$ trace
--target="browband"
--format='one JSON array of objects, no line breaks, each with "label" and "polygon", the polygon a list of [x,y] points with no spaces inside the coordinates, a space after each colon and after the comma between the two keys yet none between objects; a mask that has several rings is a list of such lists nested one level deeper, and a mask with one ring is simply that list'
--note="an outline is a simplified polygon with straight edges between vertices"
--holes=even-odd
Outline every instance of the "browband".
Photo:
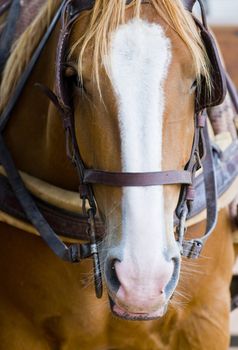
[{"label": "browband", "polygon": [[[77,13],[80,12],[87,10],[91,10],[93,7],[95,3],[95,0],[74,0],[72,4],[73,6],[73,12],[70,14],[73,15]],[[186,10],[192,12],[193,7],[197,0],[182,0],[182,2]],[[145,0],[140,1],[143,3],[148,3],[151,1]],[[131,0],[127,0],[126,3],[129,4],[133,1]]]}]

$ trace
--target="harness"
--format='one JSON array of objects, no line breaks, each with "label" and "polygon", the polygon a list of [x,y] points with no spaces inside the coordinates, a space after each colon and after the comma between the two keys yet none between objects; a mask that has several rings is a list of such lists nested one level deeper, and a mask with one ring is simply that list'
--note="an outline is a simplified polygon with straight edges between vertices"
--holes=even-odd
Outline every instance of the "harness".
[{"label": "harness", "polygon": [[[95,287],[97,297],[102,297],[102,281],[97,242],[97,235],[95,223],[96,207],[92,184],[102,184],[108,186],[122,187],[131,186],[152,186],[178,184],[182,185],[176,212],[177,221],[176,238],[181,250],[181,255],[188,258],[198,258],[203,246],[215,227],[217,219],[217,195],[214,162],[208,132],[205,109],[222,103],[226,94],[226,79],[214,40],[208,29],[202,1],[197,0],[200,5],[202,16],[202,23],[194,18],[210,59],[212,70],[211,75],[213,88],[209,100],[205,93],[196,95],[194,121],[195,125],[194,138],[190,158],[184,170],[172,170],[156,172],[133,173],[119,172],[108,172],[101,169],[87,169],[82,159],[76,138],[74,118],[74,109],[71,95],[72,81],[65,75],[67,56],[67,49],[71,32],[75,21],[83,11],[92,9],[96,1],[88,0],[64,0],[60,6],[21,78],[13,95],[0,118],[0,160],[5,169],[10,184],[15,195],[29,220],[38,231],[44,240],[57,256],[66,261],[75,263],[91,256],[93,256]],[[2,134],[10,118],[14,107],[35,65],[59,18],[61,18],[61,29],[58,41],[56,57],[56,94],[44,87],[40,86],[57,108],[61,116],[66,135],[67,153],[76,169],[79,180],[79,193],[84,203],[88,202],[87,216],[88,220],[87,243],[67,245],[63,243],[43,216],[31,195],[26,188],[5,144]],[[201,237],[190,240],[185,240],[186,224],[187,218],[191,212],[195,196],[194,185],[195,173],[201,166],[202,162],[203,174],[206,197],[207,221],[205,233]],[[196,0],[183,0],[185,8],[191,11]],[[206,90],[205,81],[202,82],[201,92]]]}]

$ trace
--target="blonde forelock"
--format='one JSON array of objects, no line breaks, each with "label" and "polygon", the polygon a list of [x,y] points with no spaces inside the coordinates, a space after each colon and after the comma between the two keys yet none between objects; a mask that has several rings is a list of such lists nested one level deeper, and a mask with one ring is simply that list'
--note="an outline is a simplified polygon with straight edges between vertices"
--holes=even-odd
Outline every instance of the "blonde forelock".
[{"label": "blonde forelock", "polygon": [[[92,77],[95,81],[100,91],[100,77],[99,72],[100,64],[108,55],[108,50],[110,34],[115,31],[120,24],[124,23],[125,19],[125,11],[128,5],[123,0],[97,0],[95,5],[91,13],[88,27],[84,34],[72,47],[71,54],[80,45],[78,61],[78,72],[82,80],[83,62],[83,58],[87,47],[91,44],[93,47]],[[190,13],[185,10],[181,0],[150,0],[152,5],[158,13],[178,34],[188,48],[192,56],[196,73],[198,89],[200,88],[201,76],[205,77],[208,95],[210,92],[211,86],[209,60],[205,49],[194,21]],[[133,0],[129,6],[134,6],[134,17],[140,17],[141,7],[141,0]]]},{"label": "blonde forelock", "polygon": [[[70,55],[78,47],[80,47],[78,58],[78,74],[82,75],[83,58],[87,47],[91,45],[93,49],[92,73],[100,92],[100,79],[99,75],[100,65],[108,54],[110,34],[117,29],[120,24],[125,22],[125,11],[127,7],[125,0],[96,0],[94,6],[89,15],[89,22],[86,30],[82,37],[77,40],[71,49]],[[36,46],[43,34],[49,24],[51,18],[61,3],[61,0],[48,0],[32,23],[17,41],[7,62],[3,75],[0,88],[1,101],[0,102],[0,111],[3,110],[29,60]],[[178,34],[187,46],[192,56],[196,72],[199,88],[200,77],[204,76],[207,83],[207,91],[209,92],[211,88],[209,61],[205,49],[190,13],[185,10],[181,0],[150,0],[152,5],[158,13]],[[133,17],[140,17],[141,7],[141,0],[133,0],[130,5],[133,9]]]}]

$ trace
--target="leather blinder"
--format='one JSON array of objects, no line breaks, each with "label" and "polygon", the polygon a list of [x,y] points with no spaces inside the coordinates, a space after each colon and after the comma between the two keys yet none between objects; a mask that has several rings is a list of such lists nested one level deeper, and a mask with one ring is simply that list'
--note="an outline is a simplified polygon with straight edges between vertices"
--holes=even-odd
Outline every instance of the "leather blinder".
[{"label": "leather blinder", "polygon": [[227,91],[226,77],[224,70],[217,47],[214,39],[211,33],[205,29],[201,23],[195,18],[196,25],[197,24],[201,31],[200,34],[204,44],[210,63],[211,90],[210,94],[206,86],[206,83],[204,79],[202,81],[202,87],[201,85],[199,96],[197,96],[196,107],[197,112],[202,110],[208,107],[212,107],[220,104],[224,101]]}]

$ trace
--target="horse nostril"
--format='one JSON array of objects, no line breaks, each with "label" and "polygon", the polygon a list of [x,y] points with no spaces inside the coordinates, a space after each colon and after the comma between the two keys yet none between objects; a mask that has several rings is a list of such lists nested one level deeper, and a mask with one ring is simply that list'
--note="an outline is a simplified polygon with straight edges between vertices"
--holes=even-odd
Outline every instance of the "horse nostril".
[{"label": "horse nostril", "polygon": [[115,264],[116,262],[120,262],[120,260],[116,259],[112,259],[112,260],[108,262],[106,270],[106,277],[108,282],[111,289],[114,293],[118,293],[117,292],[120,286],[120,282],[117,276],[116,270],[115,268]]},{"label": "horse nostril", "polygon": [[172,261],[174,266],[173,268],[173,272],[171,278],[169,282],[165,287],[163,291],[166,295],[170,295],[171,298],[171,290],[175,289],[174,288],[175,282],[176,284],[179,278],[180,266],[180,256],[175,256],[170,260]]}]

